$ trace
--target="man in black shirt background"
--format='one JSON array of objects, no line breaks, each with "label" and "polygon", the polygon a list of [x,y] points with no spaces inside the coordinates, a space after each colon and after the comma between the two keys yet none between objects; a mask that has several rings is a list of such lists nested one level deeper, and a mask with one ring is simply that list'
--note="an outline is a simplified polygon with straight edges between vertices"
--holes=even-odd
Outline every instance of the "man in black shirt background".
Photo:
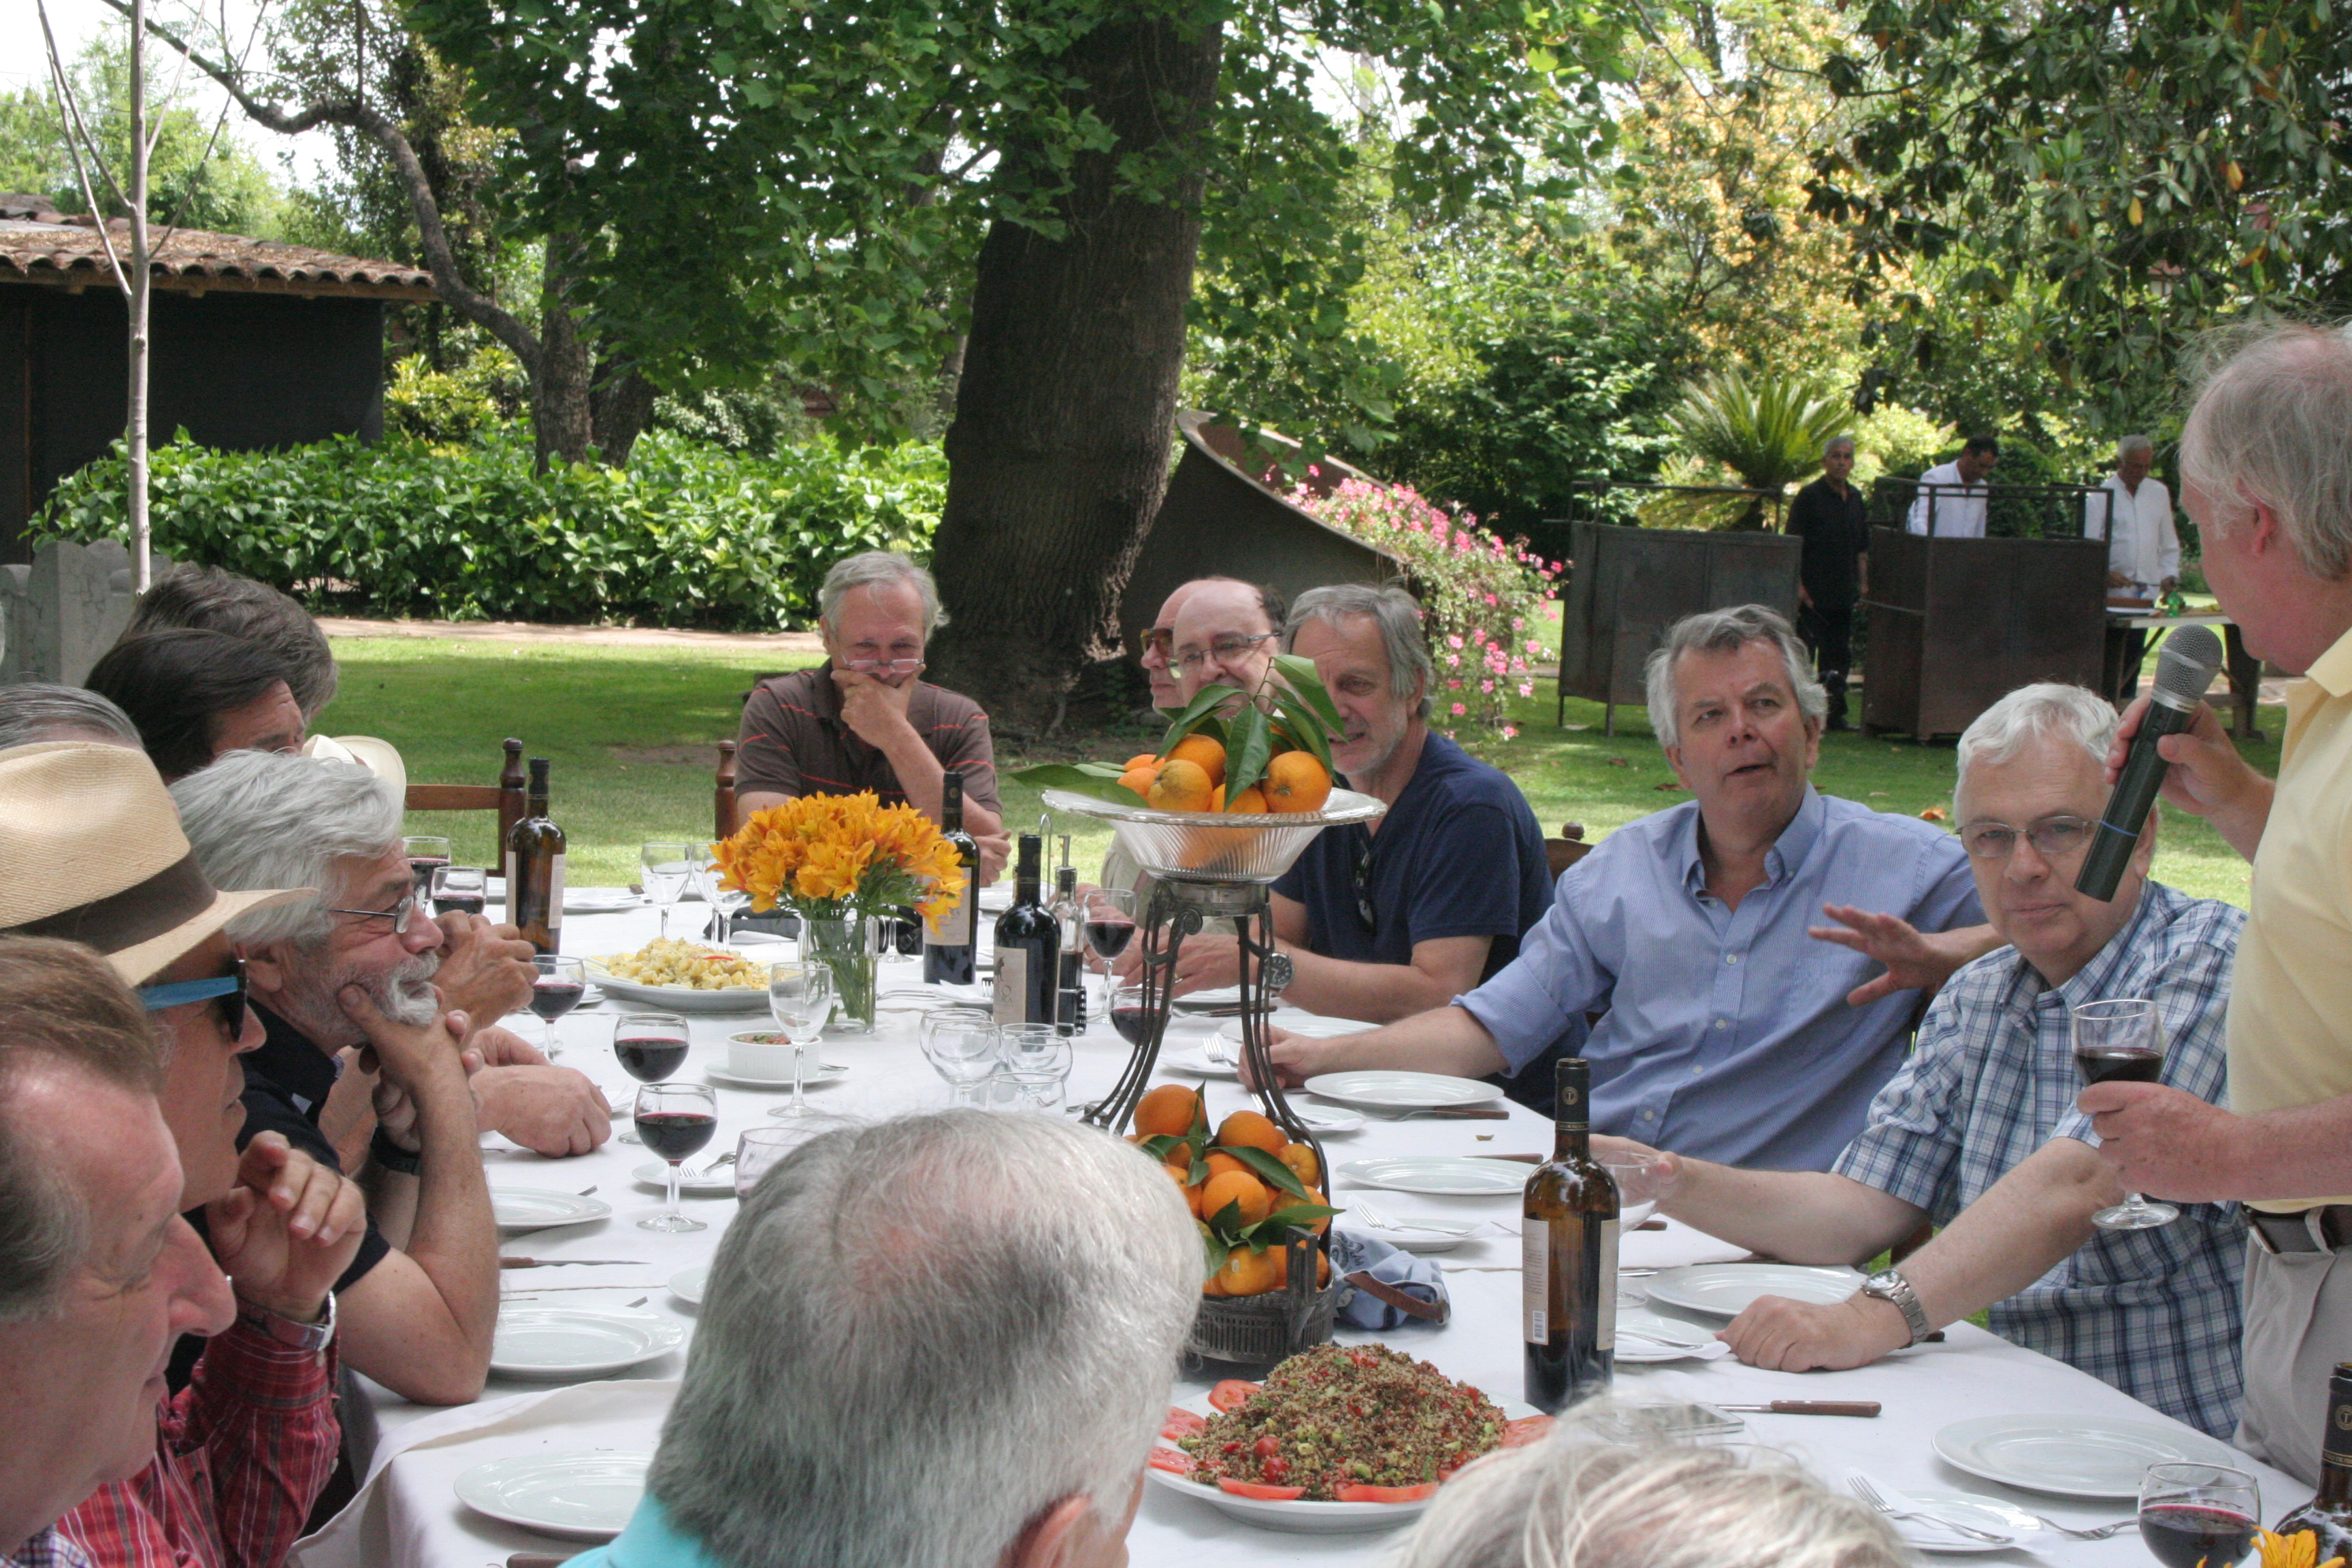
[{"label": "man in black shirt background", "polygon": [[1800,489],[1787,516],[1786,533],[1803,541],[1797,632],[1816,658],[1818,676],[1828,699],[1827,728],[1832,731],[1850,730],[1846,694],[1854,606],[1867,584],[1868,526],[1864,499],[1848,481],[1856,456],[1853,438],[1838,435],[1826,443],[1822,454],[1823,476]]}]

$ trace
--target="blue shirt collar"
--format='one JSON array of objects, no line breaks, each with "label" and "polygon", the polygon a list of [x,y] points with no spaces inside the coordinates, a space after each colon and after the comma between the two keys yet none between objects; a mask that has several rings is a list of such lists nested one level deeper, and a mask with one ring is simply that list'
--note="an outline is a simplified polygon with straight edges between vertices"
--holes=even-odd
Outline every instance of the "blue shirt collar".
[{"label": "blue shirt collar", "polygon": [[[1776,885],[1804,863],[1822,833],[1828,810],[1820,794],[1808,783],[1795,816],[1767,852],[1767,886]],[[1706,891],[1706,872],[1699,845],[1700,812],[1694,802],[1686,817],[1676,831],[1675,849],[1685,886],[1695,897]]]}]

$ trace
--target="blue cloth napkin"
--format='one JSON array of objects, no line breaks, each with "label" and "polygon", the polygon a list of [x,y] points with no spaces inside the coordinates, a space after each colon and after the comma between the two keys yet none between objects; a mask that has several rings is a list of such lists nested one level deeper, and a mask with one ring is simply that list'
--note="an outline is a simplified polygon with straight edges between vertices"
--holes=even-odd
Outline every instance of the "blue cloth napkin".
[{"label": "blue cloth napkin", "polygon": [[[1435,1262],[1407,1252],[1376,1237],[1335,1228],[1329,1242],[1334,1272],[1343,1279],[1361,1271],[1402,1292],[1450,1311],[1450,1302],[1442,1270]],[[1433,1320],[1417,1319],[1364,1289],[1348,1286],[1339,1299],[1337,1318],[1351,1328],[1386,1331],[1412,1322],[1433,1328],[1444,1325],[1444,1315]]]}]

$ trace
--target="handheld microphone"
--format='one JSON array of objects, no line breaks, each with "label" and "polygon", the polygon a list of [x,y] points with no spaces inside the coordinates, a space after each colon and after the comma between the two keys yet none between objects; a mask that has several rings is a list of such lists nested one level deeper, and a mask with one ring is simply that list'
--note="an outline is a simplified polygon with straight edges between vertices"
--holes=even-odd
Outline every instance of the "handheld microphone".
[{"label": "handheld microphone", "polygon": [[2150,703],[2144,714],[2074,885],[2077,890],[2103,901],[2112,901],[2145,823],[2155,804],[2168,765],[2158,751],[2158,740],[2188,730],[2224,657],[2221,640],[2209,626],[2188,626],[2176,628],[2162,646]]}]

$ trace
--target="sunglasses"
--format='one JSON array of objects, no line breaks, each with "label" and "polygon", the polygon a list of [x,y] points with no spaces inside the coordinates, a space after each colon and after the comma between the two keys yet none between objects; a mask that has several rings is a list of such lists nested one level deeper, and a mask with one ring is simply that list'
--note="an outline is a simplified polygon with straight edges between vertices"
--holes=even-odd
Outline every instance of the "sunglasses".
[{"label": "sunglasses", "polygon": [[198,1001],[214,1001],[216,1020],[231,1038],[241,1037],[248,1016],[248,989],[246,960],[235,958],[231,974],[140,988],[137,994],[145,1010],[152,1013]]},{"label": "sunglasses", "polygon": [[1352,854],[1351,879],[1356,911],[1366,931],[1377,931],[1376,913],[1370,896],[1370,885],[1373,865],[1373,845],[1370,837],[1358,828]]}]

